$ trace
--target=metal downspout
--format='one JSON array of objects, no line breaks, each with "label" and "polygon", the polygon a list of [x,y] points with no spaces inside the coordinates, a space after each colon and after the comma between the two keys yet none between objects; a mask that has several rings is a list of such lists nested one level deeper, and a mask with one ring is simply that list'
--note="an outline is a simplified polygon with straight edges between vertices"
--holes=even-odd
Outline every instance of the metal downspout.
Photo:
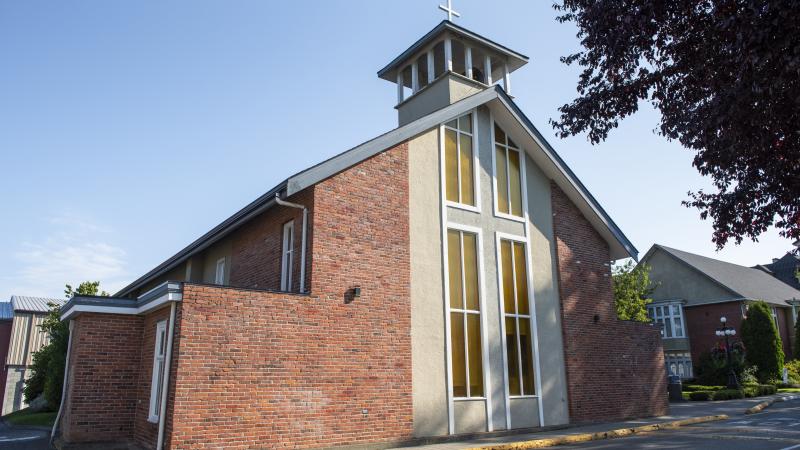
[{"label": "metal downspout", "polygon": [[157,450],[162,450],[165,432],[166,412],[166,407],[168,395],[173,343],[174,327],[176,315],[176,302],[172,301],[171,306],[168,332],[167,335],[167,353],[165,357],[164,375],[162,384],[161,401],[160,405],[158,429]]},{"label": "metal downspout", "polygon": [[300,280],[300,293],[305,293],[306,250],[307,234],[307,228],[308,208],[299,204],[286,201],[279,198],[279,194],[276,193],[275,199],[276,203],[283,206],[301,209],[303,210],[302,237],[301,238],[301,257]]}]

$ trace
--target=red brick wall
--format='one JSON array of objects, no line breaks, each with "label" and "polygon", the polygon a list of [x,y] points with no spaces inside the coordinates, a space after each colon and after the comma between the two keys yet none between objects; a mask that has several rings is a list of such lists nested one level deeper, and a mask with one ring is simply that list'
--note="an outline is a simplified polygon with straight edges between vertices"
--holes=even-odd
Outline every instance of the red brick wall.
[{"label": "red brick wall", "polygon": [[[687,327],[693,365],[696,373],[700,356],[704,353],[710,352],[720,342],[720,338],[715,335],[715,330],[721,326],[720,317],[725,316],[727,325],[736,329],[738,334],[741,330],[742,319],[741,302],[729,302],[695,306],[684,307],[684,319]],[[736,340],[740,340],[740,335],[737,335]]]},{"label": "red brick wall", "polygon": [[607,265],[610,260],[608,245],[560,189],[551,182],[554,232],[556,243],[559,291],[561,306],[570,416],[572,422],[603,421],[627,418],[661,415],[668,413],[663,349],[659,330],[649,325],[618,320],[614,309],[610,270]]},{"label": "red brick wall", "polygon": [[[404,144],[374,157],[313,187],[312,256],[314,260],[311,296],[304,296],[251,290],[187,284],[184,288],[177,350],[180,356],[175,377],[173,431],[168,439],[172,448],[216,447],[235,448],[306,448],[401,440],[412,435],[407,148]],[[362,297],[353,299],[347,292],[354,286],[362,287]],[[263,236],[259,227],[249,229],[259,237]]]},{"label": "red brick wall", "polygon": [[[0,321],[0,388],[5,389],[7,378],[7,367],[5,364],[9,347],[13,322],[10,320],[5,321]],[[2,411],[3,404],[5,397],[4,395],[0,395],[0,411]]]},{"label": "red brick wall", "polygon": [[[302,209],[282,206],[275,206],[246,224],[233,235],[232,244],[232,256],[229,285],[239,287],[276,290],[280,290],[283,225],[294,219],[294,251],[292,292],[299,292],[300,269],[302,241]],[[304,205],[309,209],[309,230],[313,229],[312,225],[314,201],[313,188],[309,188],[292,196],[288,201]],[[306,290],[308,290],[310,276],[311,258],[307,256],[306,267]],[[307,248],[311,248],[311,236],[309,232]]]},{"label": "red brick wall", "polygon": [[74,319],[68,379],[70,389],[65,402],[61,427],[64,439],[70,442],[124,440],[132,438],[137,397],[135,388],[140,368],[140,357],[142,346],[142,317],[135,316],[86,313]]}]

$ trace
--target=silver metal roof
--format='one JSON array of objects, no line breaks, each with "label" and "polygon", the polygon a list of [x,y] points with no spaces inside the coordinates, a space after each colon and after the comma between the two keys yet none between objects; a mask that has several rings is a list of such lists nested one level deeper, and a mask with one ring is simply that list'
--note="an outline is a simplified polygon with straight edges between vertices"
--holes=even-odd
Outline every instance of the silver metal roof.
[{"label": "silver metal roof", "polygon": [[38,297],[24,296],[12,296],[10,303],[13,311],[42,312],[43,313],[50,311],[49,303],[54,303],[60,305],[64,304],[67,300],[63,299]]}]

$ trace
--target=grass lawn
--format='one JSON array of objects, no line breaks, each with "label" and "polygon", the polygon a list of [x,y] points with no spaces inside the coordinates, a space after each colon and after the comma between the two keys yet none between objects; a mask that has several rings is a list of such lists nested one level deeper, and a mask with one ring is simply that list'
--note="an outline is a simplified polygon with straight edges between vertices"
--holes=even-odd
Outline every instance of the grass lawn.
[{"label": "grass lawn", "polygon": [[26,409],[24,409],[1,417],[9,423],[9,424],[21,426],[52,426],[57,414],[56,412],[31,412]]},{"label": "grass lawn", "polygon": [[800,393],[800,388],[779,388],[778,391],[778,393]]}]

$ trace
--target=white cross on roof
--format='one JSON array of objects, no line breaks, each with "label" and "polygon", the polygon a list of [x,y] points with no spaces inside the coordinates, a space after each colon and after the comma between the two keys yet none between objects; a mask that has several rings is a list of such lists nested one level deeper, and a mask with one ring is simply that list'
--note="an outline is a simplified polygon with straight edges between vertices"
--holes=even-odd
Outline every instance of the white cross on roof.
[{"label": "white cross on roof", "polygon": [[444,5],[439,5],[439,8],[447,13],[447,19],[448,21],[452,21],[453,16],[457,17],[461,17],[459,13],[455,11],[452,7],[452,0],[447,0],[447,4],[446,8]]}]

